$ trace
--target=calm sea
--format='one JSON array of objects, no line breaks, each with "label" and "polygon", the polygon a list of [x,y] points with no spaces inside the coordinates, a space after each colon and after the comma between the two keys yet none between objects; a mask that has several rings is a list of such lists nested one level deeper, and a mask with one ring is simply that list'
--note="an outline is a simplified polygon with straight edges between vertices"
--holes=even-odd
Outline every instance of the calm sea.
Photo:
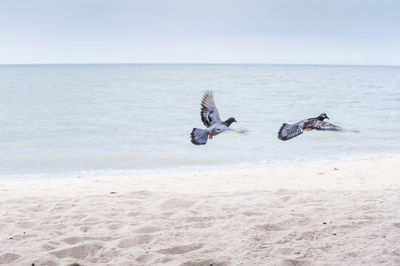
[{"label": "calm sea", "polygon": [[[134,64],[130,65],[0,65],[0,175],[25,175],[47,173],[91,173],[102,171],[140,171],[197,167],[204,168],[235,165],[268,165],[277,163],[327,159],[339,159],[368,156],[382,156],[400,153],[400,67],[349,66],[255,65],[237,65]],[[222,119],[234,116],[238,122],[231,127],[249,129],[248,135],[229,133],[219,135],[204,146],[195,146],[191,144],[189,135],[193,127],[203,127],[199,116],[202,93],[208,89],[212,90]],[[288,142],[277,140],[277,131],[283,122],[296,122],[302,119],[316,116],[326,111],[332,122],[345,128],[360,130],[360,133],[308,132]]]}]

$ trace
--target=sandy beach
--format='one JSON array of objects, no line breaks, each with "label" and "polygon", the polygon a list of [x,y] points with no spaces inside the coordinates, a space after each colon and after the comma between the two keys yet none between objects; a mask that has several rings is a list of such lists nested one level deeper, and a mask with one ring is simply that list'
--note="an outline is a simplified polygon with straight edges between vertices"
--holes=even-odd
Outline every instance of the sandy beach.
[{"label": "sandy beach", "polygon": [[20,179],[2,181],[0,187],[0,264],[11,265],[111,265],[289,265],[400,265],[400,157],[393,156],[383,159],[377,158],[354,161],[332,161],[283,165],[259,168],[242,168],[223,170],[186,171],[147,175],[90,178]]}]

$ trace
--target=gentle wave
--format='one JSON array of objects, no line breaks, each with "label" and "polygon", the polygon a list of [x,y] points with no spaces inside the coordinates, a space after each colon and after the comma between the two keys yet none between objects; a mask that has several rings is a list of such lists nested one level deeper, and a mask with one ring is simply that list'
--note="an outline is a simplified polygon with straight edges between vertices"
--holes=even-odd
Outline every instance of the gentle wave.
[{"label": "gentle wave", "polygon": [[[43,65],[39,66],[0,66],[0,97],[0,175],[9,175],[111,171],[147,171],[157,169],[177,169],[181,167],[210,167],[303,161],[330,158],[338,159],[354,156],[382,155],[400,153],[400,67],[257,65]],[[222,118],[234,116],[238,122],[231,126],[250,130],[247,135],[221,134],[202,147],[195,146],[190,143],[189,134],[193,127],[203,127],[199,115],[202,92],[207,89],[212,89]],[[289,123],[317,115],[325,111],[334,123],[349,129],[358,129],[361,133],[308,132],[288,142],[280,142],[275,135],[283,122]]]}]

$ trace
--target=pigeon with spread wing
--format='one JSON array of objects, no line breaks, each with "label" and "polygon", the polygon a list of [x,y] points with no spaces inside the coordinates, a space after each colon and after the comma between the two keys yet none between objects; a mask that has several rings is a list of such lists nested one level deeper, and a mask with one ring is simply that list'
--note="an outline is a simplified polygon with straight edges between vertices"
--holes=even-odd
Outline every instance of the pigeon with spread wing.
[{"label": "pigeon with spread wing", "polygon": [[194,128],[191,133],[191,142],[196,145],[205,145],[208,139],[211,139],[215,136],[223,132],[228,131],[234,131],[238,133],[243,133],[246,131],[240,130],[235,130],[230,128],[230,125],[234,122],[238,122],[232,117],[223,122],[220,118],[219,113],[214,101],[213,96],[211,91],[205,91],[201,104],[201,119],[203,123],[206,127],[206,129],[202,129]]},{"label": "pigeon with spread wing", "polygon": [[330,119],[324,112],[317,117],[313,118],[305,119],[294,124],[290,124],[284,123],[280,129],[278,133],[278,138],[284,141],[286,141],[300,135],[305,131],[309,131],[315,129],[315,130],[336,131],[344,131],[344,129],[339,126],[329,123],[324,121],[324,119]]}]

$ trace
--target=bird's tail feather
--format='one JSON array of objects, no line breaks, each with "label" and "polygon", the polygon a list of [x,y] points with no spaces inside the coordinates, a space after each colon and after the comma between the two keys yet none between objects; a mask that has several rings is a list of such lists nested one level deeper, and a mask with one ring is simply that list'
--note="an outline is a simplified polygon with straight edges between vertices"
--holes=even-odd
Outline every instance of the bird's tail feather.
[{"label": "bird's tail feather", "polygon": [[208,137],[210,133],[208,130],[203,129],[193,128],[193,129],[191,133],[191,142],[196,145],[204,145],[207,143]]}]

